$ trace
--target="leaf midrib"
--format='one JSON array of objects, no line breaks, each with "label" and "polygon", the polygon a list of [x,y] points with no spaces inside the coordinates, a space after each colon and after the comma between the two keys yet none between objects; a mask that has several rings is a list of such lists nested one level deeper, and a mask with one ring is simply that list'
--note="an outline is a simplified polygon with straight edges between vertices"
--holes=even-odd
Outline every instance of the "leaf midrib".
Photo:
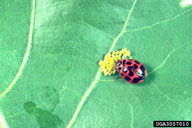
[{"label": "leaf midrib", "polygon": [[32,41],[33,35],[34,18],[35,6],[35,2],[37,1],[33,0],[32,1],[32,6],[31,17],[30,24],[29,33],[27,47],[26,51],[24,55],[22,63],[16,75],[9,85],[5,90],[4,92],[0,94],[0,99],[4,97],[13,87],[16,83],[17,81],[20,77],[23,71],[29,56],[31,48]]},{"label": "leaf midrib", "polygon": [[[98,81],[100,77],[101,73],[101,68],[99,68],[99,70],[97,72],[94,80],[89,87],[88,90],[86,90],[76,109],[74,114],[73,115],[66,128],[71,128],[71,127],[75,121],[84,103],[88,97],[91,93],[93,89],[96,85],[96,84]],[[113,49],[118,40],[124,33],[127,26],[132,12],[134,8],[137,1],[138,0],[134,0],[133,4],[132,4],[131,8],[128,13],[126,20],[126,22],[125,22],[123,27],[119,34],[115,37],[112,43],[112,45],[108,53],[110,53]]]}]

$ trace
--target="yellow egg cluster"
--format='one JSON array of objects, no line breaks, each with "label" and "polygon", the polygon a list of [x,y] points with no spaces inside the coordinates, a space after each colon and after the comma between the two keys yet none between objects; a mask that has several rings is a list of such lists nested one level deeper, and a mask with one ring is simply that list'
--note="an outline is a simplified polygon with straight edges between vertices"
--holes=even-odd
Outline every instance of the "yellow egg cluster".
[{"label": "yellow egg cluster", "polygon": [[133,58],[131,56],[131,52],[125,48],[120,51],[118,51],[106,54],[104,58],[104,60],[99,61],[99,63],[97,64],[99,64],[101,68],[101,73],[102,71],[104,75],[111,75],[116,73],[116,64],[118,60],[129,58]]}]

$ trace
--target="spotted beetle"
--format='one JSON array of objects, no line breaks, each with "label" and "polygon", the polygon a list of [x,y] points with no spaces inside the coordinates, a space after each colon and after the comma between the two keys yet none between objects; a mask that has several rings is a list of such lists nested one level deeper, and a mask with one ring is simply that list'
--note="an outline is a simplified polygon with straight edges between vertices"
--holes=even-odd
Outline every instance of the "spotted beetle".
[{"label": "spotted beetle", "polygon": [[122,78],[128,82],[132,84],[135,84],[140,83],[144,81],[147,75],[147,71],[143,64],[140,62],[136,60],[128,59],[121,59],[123,60],[119,60],[116,64],[116,66],[117,70]]}]

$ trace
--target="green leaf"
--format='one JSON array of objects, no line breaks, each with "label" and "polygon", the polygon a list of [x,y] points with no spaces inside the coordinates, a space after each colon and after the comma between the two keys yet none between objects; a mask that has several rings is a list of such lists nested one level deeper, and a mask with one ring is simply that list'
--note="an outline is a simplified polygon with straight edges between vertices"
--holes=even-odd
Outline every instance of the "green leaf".
[{"label": "green leaf", "polygon": [[[192,52],[192,6],[182,8],[179,0],[170,1],[164,0],[90,0],[56,0],[52,1],[48,0],[13,0],[0,0],[0,66],[1,70],[0,77],[0,110],[2,113],[0,127],[4,127],[2,121],[7,124],[10,128],[29,128],[33,127],[48,128],[66,127],[83,128],[123,128],[128,127],[133,128],[153,128],[153,120],[192,120],[192,64],[192,60],[191,56]],[[101,60],[106,53],[122,49],[126,48],[130,50],[134,59],[138,60],[144,63],[148,72],[148,76],[143,83],[136,85],[132,85],[123,80],[114,80],[119,75],[107,76],[103,76],[97,63]]]}]

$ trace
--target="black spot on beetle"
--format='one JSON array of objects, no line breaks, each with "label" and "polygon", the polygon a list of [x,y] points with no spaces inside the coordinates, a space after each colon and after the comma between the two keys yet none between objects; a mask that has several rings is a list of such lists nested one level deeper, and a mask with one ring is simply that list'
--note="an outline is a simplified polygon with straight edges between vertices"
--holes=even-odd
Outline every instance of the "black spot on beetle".
[{"label": "black spot on beetle", "polygon": [[130,81],[131,79],[130,78],[126,76],[125,79],[125,80]]},{"label": "black spot on beetle", "polygon": [[128,61],[128,62],[125,64],[130,65],[133,63]]},{"label": "black spot on beetle", "polygon": [[134,64],[133,69],[137,69],[138,67],[139,66],[135,65]]},{"label": "black spot on beetle", "polygon": [[124,76],[123,72],[122,74],[121,72],[121,76]]},{"label": "black spot on beetle", "polygon": [[123,61],[123,65],[125,65],[125,58]]},{"label": "black spot on beetle", "polygon": [[129,76],[133,76],[134,74],[130,69],[129,74]]},{"label": "black spot on beetle", "polygon": [[138,78],[134,78],[132,82],[135,83],[137,83],[144,78],[140,77]]},{"label": "black spot on beetle", "polygon": [[139,62],[135,60],[134,59],[135,63],[140,64],[140,62]]},{"label": "black spot on beetle", "polygon": [[119,67],[118,70],[119,72],[121,69],[121,67]]},{"label": "black spot on beetle", "polygon": [[130,66],[129,69],[134,70],[132,69],[137,69],[138,67],[138,66],[134,64],[131,68]]}]

